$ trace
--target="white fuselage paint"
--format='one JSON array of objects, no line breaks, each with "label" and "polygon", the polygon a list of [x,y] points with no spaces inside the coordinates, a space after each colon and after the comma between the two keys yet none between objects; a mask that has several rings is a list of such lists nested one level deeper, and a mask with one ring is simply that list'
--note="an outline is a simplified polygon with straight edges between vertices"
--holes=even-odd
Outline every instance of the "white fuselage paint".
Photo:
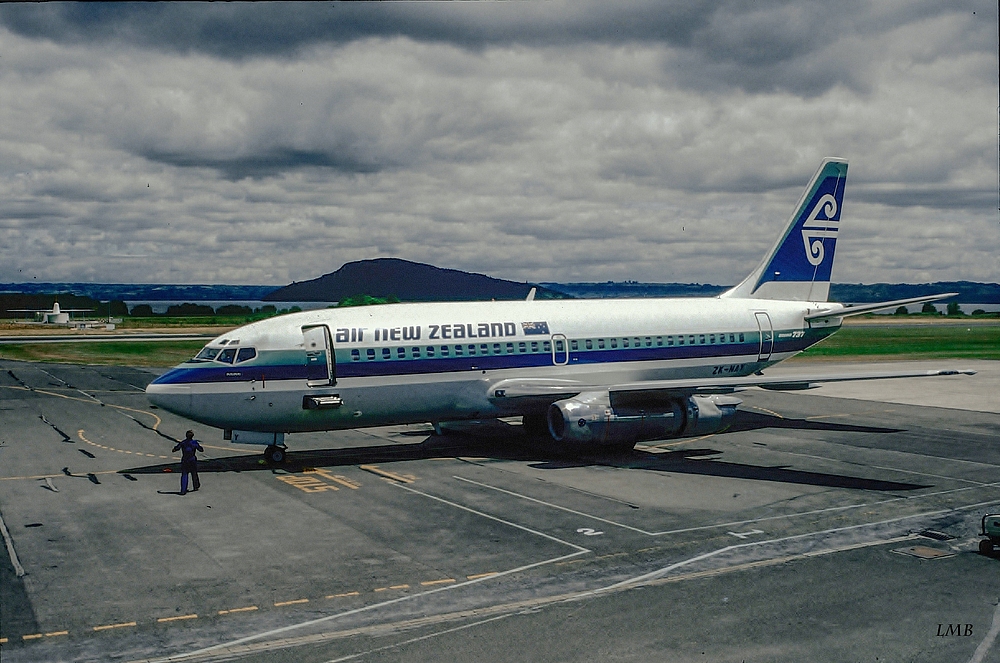
[{"label": "white fuselage paint", "polygon": [[[804,314],[831,307],[830,303],[720,298],[691,299],[567,300],[455,303],[396,304],[299,312],[247,325],[216,338],[209,346],[255,348],[254,359],[228,366],[215,361],[186,362],[154,381],[146,390],[153,404],[211,426],[244,430],[283,432],[329,430],[391,424],[486,418],[526,414],[524,402],[494,397],[493,387],[505,379],[567,380],[580,385],[606,385],[653,380],[749,375],[793,355],[839,328],[839,318],[824,327],[804,321]],[[307,340],[303,328],[327,326],[336,358],[335,384],[323,384],[317,364],[307,377]],[[337,394],[343,405],[333,409],[304,409],[304,397]],[[770,340],[760,336],[760,321],[774,328]]]}]

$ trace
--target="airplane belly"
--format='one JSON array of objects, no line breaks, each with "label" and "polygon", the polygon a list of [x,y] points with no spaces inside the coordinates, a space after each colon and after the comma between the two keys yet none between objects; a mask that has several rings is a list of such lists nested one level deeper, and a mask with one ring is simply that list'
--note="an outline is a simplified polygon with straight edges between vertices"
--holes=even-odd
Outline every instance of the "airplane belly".
[{"label": "airplane belly", "polygon": [[[346,379],[333,386],[314,388],[301,381],[268,381],[265,388],[241,383],[187,387],[184,397],[151,392],[150,399],[164,408],[205,424],[225,429],[253,430],[271,432],[304,432],[468,418],[503,416],[501,412],[486,399],[482,380],[476,379],[395,383],[363,381]],[[339,406],[310,408],[306,400],[323,396],[339,398]],[[191,396],[192,389],[198,391],[195,397]]]}]

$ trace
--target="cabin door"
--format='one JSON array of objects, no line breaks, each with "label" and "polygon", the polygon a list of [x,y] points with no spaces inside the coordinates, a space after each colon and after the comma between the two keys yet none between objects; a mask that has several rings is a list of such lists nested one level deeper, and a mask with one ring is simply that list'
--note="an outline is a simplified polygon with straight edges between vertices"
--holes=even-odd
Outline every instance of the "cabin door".
[{"label": "cabin door", "polygon": [[756,312],[755,315],[760,334],[760,339],[758,361],[768,361],[772,352],[773,346],[773,331],[770,319],[766,312]]},{"label": "cabin door", "polygon": [[554,365],[564,365],[568,364],[569,358],[569,354],[567,340],[566,336],[562,334],[555,334],[551,336],[552,360]]},{"label": "cabin door", "polygon": [[326,325],[316,325],[302,328],[306,357],[306,366],[307,382],[309,387],[331,386],[336,384],[336,378],[334,352],[331,335],[329,329]]}]

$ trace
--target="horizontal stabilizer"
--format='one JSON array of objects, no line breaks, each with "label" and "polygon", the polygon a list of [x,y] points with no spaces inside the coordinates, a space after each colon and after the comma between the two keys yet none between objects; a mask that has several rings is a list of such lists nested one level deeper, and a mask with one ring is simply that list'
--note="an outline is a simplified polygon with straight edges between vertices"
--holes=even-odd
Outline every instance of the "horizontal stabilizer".
[{"label": "horizontal stabilizer", "polygon": [[955,296],[959,293],[942,293],[944,294],[931,295],[885,302],[852,306],[840,306],[826,309],[805,315],[804,320],[809,321],[823,319],[848,317],[860,315],[876,311],[903,306],[945,299]]}]

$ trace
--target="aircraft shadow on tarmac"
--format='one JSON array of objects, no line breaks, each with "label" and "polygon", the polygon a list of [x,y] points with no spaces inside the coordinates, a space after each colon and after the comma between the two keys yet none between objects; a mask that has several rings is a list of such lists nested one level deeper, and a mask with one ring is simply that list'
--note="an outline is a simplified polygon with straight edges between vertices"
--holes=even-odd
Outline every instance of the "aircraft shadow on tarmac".
[{"label": "aircraft shadow on tarmac", "polygon": [[[534,469],[562,469],[576,467],[601,466],[776,482],[875,491],[900,491],[917,490],[929,487],[924,485],[792,469],[781,466],[760,466],[726,462],[708,457],[723,453],[712,449],[685,449],[655,453],[640,450],[570,454],[553,450],[541,441],[524,435],[519,426],[498,422],[474,422],[451,426],[447,434],[439,437],[416,431],[403,432],[403,436],[424,438],[410,443],[329,449],[291,451],[281,469],[290,473],[301,472],[306,469],[423,460],[446,457],[470,457],[529,462]],[[766,427],[797,428],[846,432],[881,433],[898,432],[893,429],[786,419],[753,414],[738,430],[753,430]],[[267,464],[259,455],[240,455],[201,460],[198,467],[199,473],[273,471],[277,467]],[[133,475],[179,472],[179,462],[131,468],[120,472]]]},{"label": "aircraft shadow on tarmac", "polygon": [[874,433],[883,434],[903,432],[904,429],[826,422],[814,420],[785,418],[762,413],[739,410],[733,423],[726,432],[732,432],[758,430],[768,428],[806,430],[819,430],[837,432]]}]

